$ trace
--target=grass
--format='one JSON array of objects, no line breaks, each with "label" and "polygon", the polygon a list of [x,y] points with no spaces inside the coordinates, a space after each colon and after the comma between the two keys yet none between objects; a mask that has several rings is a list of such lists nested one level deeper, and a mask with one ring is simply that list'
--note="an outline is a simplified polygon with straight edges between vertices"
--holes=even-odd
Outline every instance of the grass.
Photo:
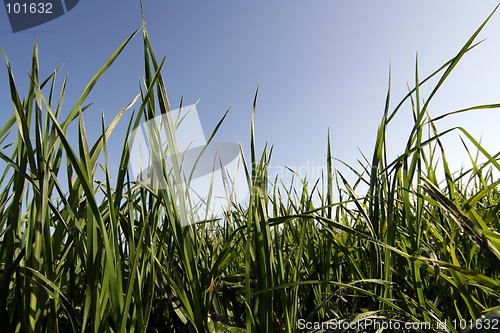
[{"label": "grass", "polygon": [[[334,168],[329,139],[326,145],[327,169],[321,178],[310,182],[297,176],[291,186],[268,178],[267,169],[273,150],[266,146],[259,154],[255,146],[254,122],[258,97],[258,90],[253,104],[249,154],[244,163],[251,197],[243,204],[231,201],[222,221],[209,220],[186,226],[189,212],[186,200],[176,201],[183,189],[172,183],[161,189],[136,183],[128,172],[129,148],[124,140],[117,177],[110,177],[107,141],[117,124],[134,105],[138,108],[129,118],[127,134],[143,122],[171,111],[161,71],[165,60],[157,60],[144,25],[122,43],[88,83],[72,108],[62,104],[67,82],[56,88],[56,71],[46,79],[39,78],[38,47],[34,47],[28,92],[22,99],[5,53],[13,115],[0,130],[0,156],[5,166],[0,179],[0,332],[277,332],[326,331],[326,322],[348,325],[368,322],[408,324],[431,323],[433,328],[396,330],[460,332],[465,322],[475,333],[500,318],[500,225],[499,152],[488,152],[461,126],[438,132],[435,123],[442,117],[472,110],[498,108],[500,104],[480,105],[432,118],[428,110],[433,98],[465,54],[479,44],[474,41],[491,16],[474,33],[458,54],[429,76],[421,80],[416,62],[414,85],[403,100],[392,108],[389,88],[371,159],[364,156],[358,167],[348,166],[357,179],[349,183],[346,176]],[[108,125],[101,121],[101,136],[94,142],[88,142],[84,117],[89,93],[135,35],[141,32],[144,43],[144,81],[137,96]],[[386,133],[396,113],[412,111],[414,122],[404,150],[395,160],[388,159]],[[442,137],[458,131],[472,166],[454,173],[448,164]],[[420,88],[433,78],[437,81],[429,96],[421,96]],[[154,153],[161,154],[161,146],[153,132],[150,137]],[[78,123],[78,136],[68,133],[68,125]],[[304,322],[322,324],[322,328],[302,327]]]}]

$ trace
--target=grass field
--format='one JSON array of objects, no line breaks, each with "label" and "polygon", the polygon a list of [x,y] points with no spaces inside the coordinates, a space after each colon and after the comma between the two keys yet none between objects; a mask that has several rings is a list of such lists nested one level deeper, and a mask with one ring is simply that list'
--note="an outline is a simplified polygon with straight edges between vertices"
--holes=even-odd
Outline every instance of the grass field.
[{"label": "grass field", "polygon": [[[0,128],[0,156],[5,166],[0,175],[0,332],[305,332],[351,327],[345,332],[363,332],[354,325],[378,323],[381,327],[365,327],[366,332],[379,332],[391,322],[392,327],[383,331],[415,332],[424,331],[458,332],[483,317],[470,332],[500,326],[500,208],[499,151],[488,151],[460,125],[437,133],[435,122],[427,108],[451,72],[469,50],[477,46],[475,39],[487,19],[457,54],[429,77],[420,78],[416,62],[413,87],[401,102],[393,106],[388,88],[386,108],[382,112],[373,152],[355,166],[344,165],[357,177],[355,181],[335,169],[329,141],[325,145],[327,171],[320,179],[304,181],[298,177],[293,185],[285,185],[266,174],[272,150],[255,151],[254,122],[250,124],[250,151],[244,163],[251,197],[243,204],[231,202],[221,221],[212,221],[184,226],[185,208],[177,203],[174,188],[157,189],[135,183],[128,171],[129,150],[125,139],[117,175],[109,176],[107,140],[120,120],[128,123],[129,133],[139,124],[171,110],[161,72],[164,62],[155,57],[145,26],[129,36],[94,75],[72,107],[62,103],[67,83],[57,84],[55,73],[47,78],[39,77],[38,50],[34,47],[29,89],[25,97],[21,97],[5,53],[10,92],[2,92],[12,100],[12,118]],[[144,44],[144,81],[138,96],[107,125],[102,121],[102,134],[94,143],[87,140],[85,120],[86,99],[96,83],[131,40],[142,33]],[[414,121],[405,148],[394,161],[387,158],[385,134],[397,112],[412,112]],[[464,160],[473,166],[456,172],[448,165],[442,138],[452,132],[459,133],[465,148]],[[420,87],[432,80],[437,82],[427,97],[420,94]],[[463,109],[456,113],[500,107],[495,104]],[[77,122],[79,133],[69,133],[68,126]],[[256,117],[257,92],[252,112]]]}]

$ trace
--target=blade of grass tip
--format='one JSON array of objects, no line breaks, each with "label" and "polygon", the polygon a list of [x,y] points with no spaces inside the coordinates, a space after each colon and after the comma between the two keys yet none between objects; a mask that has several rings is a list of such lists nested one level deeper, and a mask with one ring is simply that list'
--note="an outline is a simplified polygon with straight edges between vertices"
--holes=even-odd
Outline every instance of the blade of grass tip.
[{"label": "blade of grass tip", "polygon": [[[58,68],[41,83],[37,83],[39,82],[39,78],[38,77],[35,86],[37,89],[42,90],[46,84],[50,83],[50,88],[48,98],[48,104],[50,105],[54,104],[52,102],[55,88],[56,74],[62,67],[61,65],[59,68]],[[45,117],[44,127],[44,136],[42,137],[49,137],[50,121],[49,117]],[[30,79],[35,83],[32,76],[30,74]]]},{"label": "blade of grass tip", "polygon": [[[413,89],[409,91],[405,97],[401,99],[401,100],[391,113],[388,118],[388,122],[390,122],[393,118],[399,111],[403,104],[414,94],[415,90],[415,88],[413,88]],[[455,57],[452,58],[445,63],[439,68],[432,73],[423,80],[421,81],[421,85],[422,85],[427,82],[446,68],[454,61]],[[484,41],[480,41],[470,46],[466,51],[467,52],[471,51],[474,48],[482,43]]]},{"label": "blade of grass tip", "polygon": [[456,127],[456,129],[460,130],[474,145],[488,160],[488,162],[495,166],[496,170],[500,170],[500,163],[484,149],[480,143],[467,131],[464,128],[460,127]]},{"label": "blade of grass tip", "polygon": [[448,194],[450,200],[455,201],[455,193],[454,189],[455,185],[449,166],[443,144],[440,138],[440,133],[438,132],[433,119],[430,116],[430,114],[428,114],[429,123],[433,134],[436,139],[436,142],[439,147],[441,155],[442,163],[443,169],[444,167],[445,179],[449,189]]},{"label": "blade of grass tip", "polygon": [[[125,181],[125,178],[129,176],[127,171],[130,155],[130,151],[128,143],[128,140],[124,140],[122,149],[118,171],[115,189],[115,209],[118,210],[123,197],[123,192],[127,186],[129,186],[128,181]],[[134,118],[134,112],[129,121],[125,135],[126,138],[129,138],[132,125]],[[133,242],[130,243],[133,245]]]},{"label": "blade of grass tip", "polygon": [[[6,63],[9,79],[9,84],[11,95],[11,99],[13,106],[15,114],[14,115],[16,119],[18,130],[19,139],[24,143],[23,147],[27,150],[26,156],[29,162],[30,167],[34,170],[36,170],[36,165],[35,167],[33,148],[31,143],[29,126],[30,122],[27,120],[31,118],[31,101],[25,108],[19,96],[18,90],[16,86],[13,73],[10,64],[6,55],[4,53],[4,58]],[[24,114],[24,109],[26,109],[26,114]]]},{"label": "blade of grass tip", "polygon": [[483,110],[500,108],[500,104],[485,104],[481,105],[478,105],[450,112],[444,114],[434,118],[433,121],[435,122],[449,116],[458,114],[471,111],[478,111]]},{"label": "blade of grass tip", "polygon": [[206,145],[203,147],[198,156],[191,170],[190,174],[188,178],[188,185],[191,181],[197,165],[203,154],[219,129],[229,112],[229,110],[227,110],[223,116],[219,121],[209,136],[206,141]]},{"label": "blade of grass tip", "polygon": [[391,67],[389,73],[388,85],[383,116],[378,129],[375,148],[372,160],[370,178],[370,186],[369,190],[370,196],[370,210],[369,215],[375,230],[378,232],[378,188],[377,190],[379,175],[380,171],[384,169],[383,163],[386,140],[386,136],[387,116],[390,108],[391,86]]},{"label": "blade of grass tip", "polygon": [[[150,78],[145,80],[144,85],[146,90],[145,94],[140,86],[141,94],[141,99],[142,101],[133,126],[134,129],[138,127],[141,120],[145,117],[146,121],[154,118],[154,101],[154,86],[158,79],[161,74],[161,70],[163,66],[165,58],[164,58],[158,67],[154,74],[152,79]],[[146,73],[146,77],[147,79],[151,73]],[[145,110],[149,111],[146,115]],[[134,136],[130,138],[133,140]]]},{"label": "blade of grass tip", "polygon": [[488,185],[486,179],[481,175],[478,158],[479,150],[476,151],[476,156],[474,157],[469,148],[462,137],[460,137],[460,140],[466,152],[469,157],[469,160],[472,165],[473,174],[477,175],[483,189],[478,193],[476,193],[473,197],[477,197],[477,200],[474,200],[474,203],[472,203],[472,198],[467,201],[466,205],[472,207],[473,204],[483,196],[478,194],[484,191],[489,191]]},{"label": "blade of grass tip", "polygon": [[416,172],[420,172],[420,168],[417,169],[417,164],[419,164],[421,160],[422,129],[423,126],[422,121],[425,115],[427,110],[421,107],[420,85],[418,65],[418,53],[415,62],[415,100],[411,99],[414,106],[414,126],[412,129],[409,140],[407,144],[407,150],[411,149],[414,144],[416,149],[416,153],[411,155],[412,157],[410,166],[408,174],[412,180]]},{"label": "blade of grass tip", "polygon": [[105,143],[108,139],[118,123],[126,111],[133,107],[137,100],[140,96],[140,94],[137,94],[128,105],[121,109],[118,113],[114,118],[108,127],[103,132],[90,151],[90,156],[91,156],[90,160],[91,166],[95,164]]},{"label": "blade of grass tip", "polygon": [[240,143],[239,147],[240,149],[240,153],[242,160],[243,170],[244,170],[247,182],[249,189],[251,189],[253,185],[252,186],[252,181],[250,173],[250,171],[244,152],[243,147]]},{"label": "blade of grass tip", "polygon": [[331,219],[332,217],[332,209],[331,205],[333,204],[334,197],[333,199],[333,174],[332,163],[331,144],[330,131],[328,128],[327,149],[327,175],[326,173],[327,181],[327,201],[326,203],[329,207],[327,211],[327,217]]},{"label": "blade of grass tip", "polygon": [[[16,119],[15,115],[12,115],[5,123],[3,127],[0,130],[0,145],[2,145],[5,140],[9,137],[9,135],[14,129],[13,125],[16,123]],[[0,148],[2,150],[13,144],[8,145]]]},{"label": "blade of grass tip", "polygon": [[479,27],[472,35],[460,50],[449,65],[430,94],[428,98],[423,107],[424,110],[426,110],[430,102],[445,81],[456,66],[467,52],[472,44],[484,27],[494,14],[497,10],[500,5],[499,3],[490,14],[483,22]]},{"label": "blade of grass tip", "polygon": [[89,151],[86,131],[85,127],[82,113],[80,108],[79,113],[79,133],[78,137],[79,143],[79,147],[80,157],[84,167],[86,168],[86,172],[87,172],[89,176],[93,174],[93,166],[90,162],[89,158],[90,156]]},{"label": "blade of grass tip", "polygon": [[[56,118],[58,118],[61,112],[64,99],[67,81],[67,77],[65,77],[62,83],[61,88],[59,95],[58,102],[54,113],[55,113]],[[52,126],[52,132],[56,132],[55,131]]]},{"label": "blade of grass tip", "polygon": [[340,172],[341,171],[337,171],[337,174],[341,179],[343,183],[345,188],[349,194],[349,195],[352,199],[352,202],[354,202],[359,212],[364,219],[365,219],[369,230],[372,238],[377,238],[378,233],[371,221],[373,220],[369,217],[369,212],[366,211],[366,207],[359,201],[361,201],[357,196],[355,192],[351,187],[346,179]]},{"label": "blade of grass tip", "polygon": [[93,76],[87,84],[84,89],[74,106],[71,110],[66,118],[60,126],[64,132],[68,126],[78,115],[79,110],[86,99],[94,87],[97,82],[108,69],[114,62],[124,49],[130,41],[142,27],[139,27],[123,42],[118,46],[112,54],[105,62],[101,67]]},{"label": "blade of grass tip", "polygon": [[[360,160],[358,160],[358,164],[362,167],[363,171],[359,171],[357,170],[346,162],[342,160],[336,158],[332,158],[336,161],[342,164],[343,165],[357,177],[357,179],[356,183],[360,183],[361,182],[367,185],[367,186],[371,185],[369,180],[365,179],[364,175],[370,175],[371,170],[369,170],[369,162],[365,159],[366,164],[364,166]],[[335,174],[337,173],[337,169],[334,169]],[[357,186],[351,186],[354,188]]]},{"label": "blade of grass tip", "polygon": [[[16,120],[15,115],[12,115],[5,123],[1,129],[0,130],[0,144],[4,141],[4,137],[10,130]],[[11,70],[9,61],[3,49],[0,46],[0,51],[2,54],[7,67],[7,69],[10,73]],[[12,84],[13,82],[9,83],[12,89]]]},{"label": "blade of grass tip", "polygon": [[[170,152],[172,160],[173,174],[175,182],[174,190],[175,196],[179,201],[179,205],[180,221],[185,225],[191,225],[194,220],[190,210],[188,210],[189,196],[189,192],[184,189],[184,183],[181,170],[181,164],[179,160],[175,135],[175,130],[168,98],[165,85],[161,74],[158,74],[156,83],[158,102],[162,116],[163,115],[167,118],[163,128],[166,135],[167,143],[168,147],[172,150]],[[159,66],[157,62],[148,38],[146,33],[145,38],[149,51],[149,55],[153,63],[155,71],[158,72]],[[164,63],[165,58],[163,58],[161,64]],[[148,53],[146,49],[144,53]]]},{"label": "blade of grass tip", "polygon": [[[386,172],[392,168],[397,164],[401,164],[406,160],[407,156],[412,154],[419,148],[417,147],[413,147],[406,152],[408,153],[403,154],[400,156],[396,158],[386,166],[382,171]],[[424,147],[428,145],[447,134],[451,132],[456,130],[456,128],[450,128],[422,142],[420,146]]]},{"label": "blade of grass tip", "polygon": [[[48,102],[49,105],[53,105],[53,100],[55,88],[56,74],[55,76],[56,71],[47,78],[45,82],[49,81],[50,76],[52,78],[50,82],[50,89],[49,93]],[[50,123],[50,121],[49,117],[45,117],[44,128],[44,137],[49,137],[50,127],[51,129]],[[41,88],[43,88],[43,84],[42,82]]]},{"label": "blade of grass tip", "polygon": [[256,175],[255,170],[256,162],[255,141],[255,118],[256,108],[258,97],[260,85],[258,85],[254,96],[253,104],[252,108],[251,127],[251,134],[250,142],[251,148],[251,158],[252,182],[251,186],[253,186],[253,180],[255,179]]}]

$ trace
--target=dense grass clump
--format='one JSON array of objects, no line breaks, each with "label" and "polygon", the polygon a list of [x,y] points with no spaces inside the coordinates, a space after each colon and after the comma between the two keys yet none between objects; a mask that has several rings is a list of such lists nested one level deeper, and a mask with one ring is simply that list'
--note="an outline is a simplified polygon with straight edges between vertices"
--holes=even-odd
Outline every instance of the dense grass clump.
[{"label": "dense grass clump", "polygon": [[[326,146],[327,164],[325,175],[313,183],[299,178],[290,186],[268,179],[267,168],[272,153],[266,148],[257,154],[252,120],[249,156],[244,163],[251,197],[243,204],[231,203],[221,221],[209,220],[184,227],[185,212],[172,187],[157,189],[133,180],[128,170],[129,146],[125,140],[117,175],[110,178],[106,142],[127,110],[137,107],[128,124],[128,134],[141,123],[171,110],[161,73],[163,62],[155,58],[146,29],[142,27],[144,46],[144,82],[138,95],[107,125],[102,122],[102,134],[94,143],[88,142],[84,122],[85,100],[103,73],[109,68],[136,33],[123,42],[90,81],[73,107],[62,105],[66,82],[56,91],[56,73],[43,80],[39,76],[38,51],[35,45],[27,95],[21,98],[5,53],[13,115],[0,130],[0,156],[5,166],[0,178],[0,332],[268,332],[333,331],[332,327],[350,327],[349,332],[363,331],[358,324],[391,323],[394,331],[431,331],[456,332],[475,323],[476,331],[500,318],[500,225],[499,152],[488,152],[461,126],[438,133],[427,107],[462,57],[475,46],[474,41],[485,21],[454,58],[422,81],[415,70],[415,85],[401,103],[391,108],[389,91],[372,156],[356,167],[348,166],[358,178],[353,182],[334,168],[329,141]],[[395,160],[388,160],[386,132],[395,114],[408,105],[415,119],[404,150]],[[451,173],[441,138],[451,132],[459,132],[470,153],[473,168]],[[433,77],[438,82],[424,102],[419,87]],[[477,106],[456,112],[499,107],[495,104]],[[68,132],[68,125],[78,122],[78,136]],[[373,326],[363,330],[377,332]]]}]

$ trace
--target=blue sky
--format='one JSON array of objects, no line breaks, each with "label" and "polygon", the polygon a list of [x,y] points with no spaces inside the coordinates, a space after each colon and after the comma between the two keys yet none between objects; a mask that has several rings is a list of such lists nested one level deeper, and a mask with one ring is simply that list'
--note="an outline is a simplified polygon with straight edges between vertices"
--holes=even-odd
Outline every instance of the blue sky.
[{"label": "blue sky", "polygon": [[[259,149],[267,142],[274,147],[272,166],[288,165],[307,170],[312,177],[325,160],[327,130],[331,131],[333,155],[350,163],[361,157],[358,148],[369,156],[383,111],[390,65],[392,69],[392,106],[407,92],[406,84],[414,82],[415,56],[418,51],[420,76],[424,77],[453,56],[494,8],[495,1],[364,1],[163,1],[143,0],[147,25],[157,57],[167,56],[164,75],[172,107],[176,106],[183,95],[185,105],[201,100],[197,108],[207,135],[229,107],[230,113],[218,136],[217,140],[248,144],[252,102],[256,87],[260,85],[256,130]],[[58,82],[68,75],[66,106],[72,106],[85,84],[119,44],[140,25],[139,1],[81,1],[75,8],[60,18],[23,32],[12,34],[4,8],[0,12],[0,44],[11,61],[18,85],[26,90],[33,46],[38,38],[42,74],[47,75],[64,63]],[[500,13],[497,13],[481,34],[487,41],[467,55],[430,106],[432,116],[478,104],[500,102]],[[94,139],[100,129],[100,117],[103,112],[108,121],[136,95],[143,68],[141,35],[137,35],[121,56],[96,86],[88,101],[95,104],[86,112],[85,121]],[[500,111],[492,110],[451,117],[438,123],[438,129],[444,130],[452,126],[463,126],[483,142],[492,153],[498,152]],[[397,154],[406,140],[412,122],[411,111],[408,105],[391,126],[388,138],[392,154]],[[8,100],[5,66],[0,66],[0,122],[13,112]],[[466,157],[456,134],[445,140],[457,169]],[[121,144],[124,140],[122,127],[111,140],[111,144]]]}]

